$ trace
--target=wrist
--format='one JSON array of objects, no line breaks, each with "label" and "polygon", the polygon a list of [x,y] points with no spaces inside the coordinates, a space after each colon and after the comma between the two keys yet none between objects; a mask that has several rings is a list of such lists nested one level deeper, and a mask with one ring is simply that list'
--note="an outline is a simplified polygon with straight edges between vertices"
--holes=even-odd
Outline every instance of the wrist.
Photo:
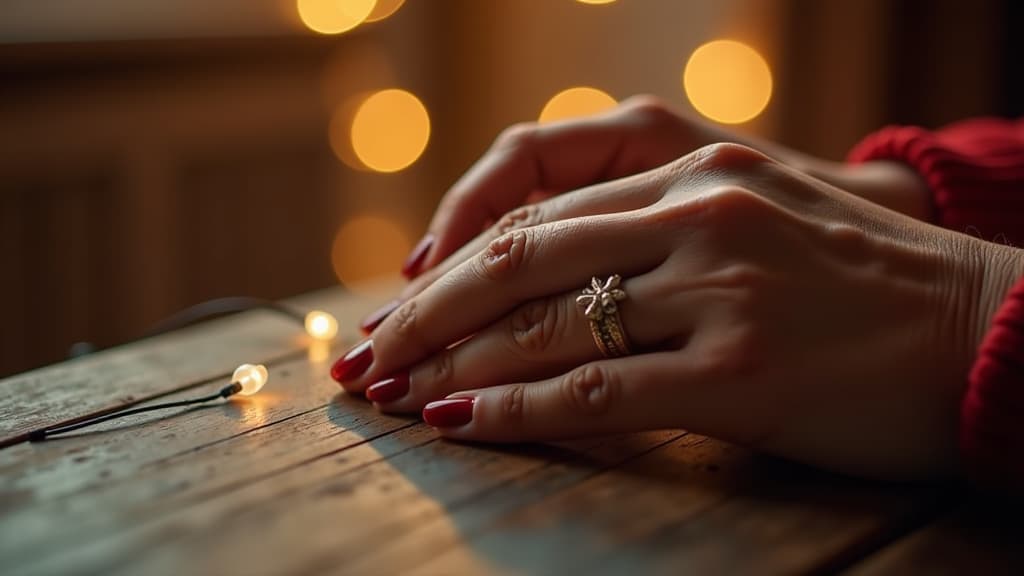
[{"label": "wrist", "polygon": [[993,319],[1011,289],[1024,275],[1024,250],[1003,245],[971,239],[973,243],[979,246],[978,250],[982,251],[978,303],[972,338],[976,349],[991,327]]},{"label": "wrist", "polygon": [[925,181],[915,170],[903,163],[883,160],[866,162],[861,164],[847,164],[811,158],[805,161],[804,171],[837,187],[872,202],[919,220],[928,222],[933,220],[933,209],[930,191]]}]

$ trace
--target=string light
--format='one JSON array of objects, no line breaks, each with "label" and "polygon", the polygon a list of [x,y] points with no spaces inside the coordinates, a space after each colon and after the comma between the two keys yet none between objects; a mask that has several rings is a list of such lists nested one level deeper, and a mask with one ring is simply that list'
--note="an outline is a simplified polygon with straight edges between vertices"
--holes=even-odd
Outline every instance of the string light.
[{"label": "string light", "polygon": [[331,340],[338,334],[338,323],[334,316],[321,310],[314,310],[305,315],[304,324],[307,333],[316,340]]},{"label": "string light", "polygon": [[150,337],[180,329],[211,318],[256,309],[264,309],[279,313],[302,324],[310,337],[319,340],[332,340],[338,333],[338,322],[334,316],[322,310],[314,310],[305,315],[289,306],[265,299],[248,297],[226,297],[207,301],[185,309],[162,321],[142,337]]},{"label": "string light", "polygon": [[[275,302],[256,298],[230,297],[207,301],[184,310],[166,319],[142,337],[149,337],[179,329],[213,317],[255,309],[268,309],[282,314],[304,324],[307,334],[315,340],[309,348],[319,348],[326,355],[324,348],[338,334],[338,322],[334,316],[322,310],[313,310],[304,315],[288,306]],[[33,431],[28,434],[28,440],[32,442],[42,441],[48,438],[123,417],[151,411],[202,404],[237,395],[250,396],[259,392],[269,380],[269,373],[265,365],[244,363],[235,369],[228,384],[215,393],[207,396],[134,408],[130,408],[131,405],[115,408],[65,424]]]},{"label": "string light", "polygon": [[[231,380],[232,385],[237,385],[236,393],[246,396],[250,396],[258,392],[266,383],[269,376],[268,371],[264,365],[242,364],[234,371]],[[230,387],[234,390],[234,386]]]},{"label": "string light", "polygon": [[237,394],[248,396],[255,394],[267,383],[269,376],[267,368],[261,364],[242,364],[232,373],[231,382],[216,393],[207,396],[128,409],[120,408],[79,422],[32,431],[28,436],[29,441],[36,442],[41,441],[53,436],[70,432],[122,417],[151,411],[196,405],[210,402],[220,399],[226,399]]}]

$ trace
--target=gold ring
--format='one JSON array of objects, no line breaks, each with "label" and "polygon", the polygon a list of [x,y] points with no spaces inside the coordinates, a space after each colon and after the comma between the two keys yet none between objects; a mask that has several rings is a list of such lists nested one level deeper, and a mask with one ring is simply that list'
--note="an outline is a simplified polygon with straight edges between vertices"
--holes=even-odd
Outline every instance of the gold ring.
[{"label": "gold ring", "polygon": [[618,313],[618,302],[627,298],[626,292],[620,288],[621,277],[616,274],[609,277],[602,283],[596,276],[592,278],[590,286],[584,289],[576,301],[588,320],[594,341],[605,358],[613,358],[631,354],[629,343]]}]

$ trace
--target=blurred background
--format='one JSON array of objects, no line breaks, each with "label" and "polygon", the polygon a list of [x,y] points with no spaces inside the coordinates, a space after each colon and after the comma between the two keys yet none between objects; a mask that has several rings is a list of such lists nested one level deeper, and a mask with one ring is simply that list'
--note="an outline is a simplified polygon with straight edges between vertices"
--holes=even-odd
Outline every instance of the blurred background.
[{"label": "blurred background", "polygon": [[78,340],[109,347],[137,336],[173,312],[211,298],[234,295],[280,298],[339,283],[358,286],[360,280],[396,273],[445,190],[509,123],[596,112],[637,93],[657,94],[677,106],[822,156],[838,158],[865,133],[890,122],[936,126],[967,116],[1022,114],[1021,2],[1008,0],[360,0],[1,0],[0,19],[0,376],[61,360]]}]

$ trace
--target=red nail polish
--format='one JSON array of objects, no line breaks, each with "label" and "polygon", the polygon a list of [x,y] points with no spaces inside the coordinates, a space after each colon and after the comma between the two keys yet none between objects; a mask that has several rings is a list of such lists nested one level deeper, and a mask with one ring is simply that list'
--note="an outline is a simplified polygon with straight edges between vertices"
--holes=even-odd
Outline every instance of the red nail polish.
[{"label": "red nail polish", "polygon": [[332,378],[339,382],[343,382],[352,380],[362,375],[373,362],[372,340],[366,340],[353,348],[341,358],[335,362],[331,369],[331,374]]},{"label": "red nail polish", "polygon": [[361,330],[367,335],[371,332],[396,309],[401,305],[402,301],[397,299],[389,302],[364,318],[360,324]]},{"label": "red nail polish", "polygon": [[428,403],[423,410],[422,415],[425,422],[432,426],[443,428],[463,426],[471,422],[473,415],[473,408],[476,398],[453,398]]},{"label": "red nail polish", "polygon": [[403,397],[409,392],[409,377],[408,373],[400,373],[391,378],[386,379],[376,383],[367,388],[365,394],[370,401],[381,403],[390,403]]},{"label": "red nail polish", "polygon": [[427,255],[434,243],[435,238],[433,234],[426,234],[420,241],[412,251],[405,262],[402,268],[402,274],[407,278],[411,279],[417,276],[421,271],[420,269]]}]

